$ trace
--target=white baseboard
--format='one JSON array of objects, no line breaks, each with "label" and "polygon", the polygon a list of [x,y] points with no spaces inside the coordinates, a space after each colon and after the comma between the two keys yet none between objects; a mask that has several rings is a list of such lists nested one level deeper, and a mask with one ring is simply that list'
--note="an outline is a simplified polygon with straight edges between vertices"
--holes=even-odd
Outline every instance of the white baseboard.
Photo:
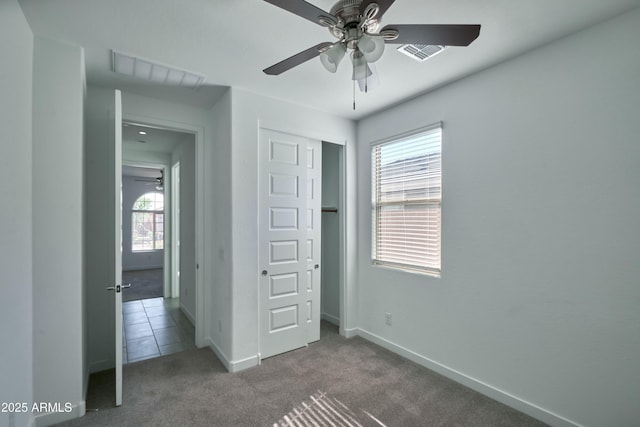
[{"label": "white baseboard", "polygon": [[333,324],[333,325],[340,326],[340,318],[336,316],[324,312],[322,313],[321,314],[321,319]]},{"label": "white baseboard", "polygon": [[192,313],[187,310],[182,304],[180,304],[180,308],[183,313],[194,326],[195,326],[196,323],[195,318]]},{"label": "white baseboard", "polygon": [[377,335],[360,328],[356,328],[348,331],[350,335],[344,334],[348,337],[357,335],[425,367],[506,405],[546,423],[553,426],[560,427],[582,427],[582,425],[540,407],[483,382],[455,370],[410,350],[385,339]]},{"label": "white baseboard", "polygon": [[159,265],[151,265],[131,266],[123,266],[123,271],[136,271],[143,270],[158,269],[162,269],[163,265],[161,264]]},{"label": "white baseboard", "polygon": [[259,365],[259,355],[252,356],[248,358],[243,359],[234,361],[229,359],[226,355],[216,344],[211,338],[206,338],[206,342],[221,362],[230,373],[238,372],[242,370],[257,366]]},{"label": "white baseboard", "polygon": [[42,427],[49,426],[81,417],[85,415],[86,411],[86,402],[83,400],[75,404],[72,404],[70,409],[67,411],[65,404],[66,402],[59,403],[60,411],[58,412],[40,413],[35,416],[33,424],[36,427]]},{"label": "white baseboard", "polygon": [[243,359],[230,362],[229,371],[232,373],[237,372],[254,367],[259,365],[260,360],[258,354],[250,357]]},{"label": "white baseboard", "polygon": [[217,345],[210,337],[206,337],[205,342],[208,346],[214,353],[227,370],[228,371],[230,371],[229,365],[229,361],[226,355]]},{"label": "white baseboard", "polygon": [[352,328],[348,329],[342,329],[340,332],[340,334],[346,338],[352,338],[356,336],[360,336],[360,329],[356,328]]},{"label": "white baseboard", "polygon": [[111,359],[109,360],[105,359],[103,360],[98,361],[94,362],[91,362],[89,366],[89,374],[92,374],[97,372],[101,372],[115,367],[115,359]]}]

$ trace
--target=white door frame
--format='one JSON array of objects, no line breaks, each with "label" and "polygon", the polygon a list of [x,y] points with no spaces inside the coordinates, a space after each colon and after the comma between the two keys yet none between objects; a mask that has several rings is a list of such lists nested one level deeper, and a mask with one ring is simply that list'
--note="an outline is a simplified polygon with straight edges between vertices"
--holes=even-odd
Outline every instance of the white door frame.
[{"label": "white door frame", "polygon": [[123,287],[122,280],[122,102],[121,91],[115,89],[114,94],[114,109],[112,126],[114,126],[114,160],[115,216],[114,227],[116,232],[114,249],[115,253],[115,266],[114,264],[116,282],[109,289],[114,290],[115,296],[115,406],[122,406],[123,370],[123,346],[122,339],[123,323],[122,300],[122,291]]},{"label": "white door frame", "polygon": [[171,297],[175,298],[180,296],[180,248],[179,244],[181,231],[180,226],[180,161],[176,161],[171,167],[171,182],[170,186],[171,190],[171,216],[170,220],[171,224],[171,240],[170,244],[171,256]]},{"label": "white door frame", "polygon": [[[339,180],[339,205],[337,206],[339,219],[339,257],[340,261],[339,274],[339,292],[340,296],[339,307],[339,313],[340,317],[339,324],[339,333],[344,336],[347,336],[347,319],[350,313],[347,309],[349,301],[346,282],[347,274],[348,247],[347,242],[347,148],[345,144],[337,144],[330,141],[323,141],[328,143],[332,143],[339,146],[338,156],[339,158],[339,169],[340,173]],[[357,257],[354,253],[354,263],[357,262]]]},{"label": "white door frame", "polygon": [[[205,202],[204,193],[204,127],[155,117],[149,117],[123,112],[123,122],[135,123],[195,135],[195,168],[196,206],[195,213],[196,219],[195,224],[196,248],[196,281],[195,285],[196,293],[195,298],[196,302],[195,329],[195,345],[200,348],[206,347],[205,334],[205,303],[204,270],[205,266],[203,262],[205,226],[204,221],[204,208]],[[169,265],[168,261],[165,257],[165,265]],[[169,175],[165,173],[165,178]]]},{"label": "white door frame", "polygon": [[[349,312],[346,308],[350,306],[347,285],[346,287],[347,267],[348,248],[347,239],[347,195],[347,150],[346,141],[340,139],[334,136],[324,134],[320,134],[297,128],[291,126],[284,123],[258,120],[256,136],[258,136],[261,129],[270,130],[294,135],[306,138],[319,140],[323,143],[330,143],[339,146],[339,169],[340,173],[339,180],[339,206],[337,206],[339,218],[339,252],[340,266],[339,281],[340,303],[339,313],[340,317],[339,332],[341,335],[349,337],[353,336],[347,328]],[[257,292],[257,305],[259,314],[261,309],[260,292]],[[258,319],[257,326],[257,336],[260,337],[261,329],[260,321]],[[258,363],[260,363],[260,342],[258,342]],[[258,274],[256,274],[257,279],[256,286],[260,287],[260,279]]]}]

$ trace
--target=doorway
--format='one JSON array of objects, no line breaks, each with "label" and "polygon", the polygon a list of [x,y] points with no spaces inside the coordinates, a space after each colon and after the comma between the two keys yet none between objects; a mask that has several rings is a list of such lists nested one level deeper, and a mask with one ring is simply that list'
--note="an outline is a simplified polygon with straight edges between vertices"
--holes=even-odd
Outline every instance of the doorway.
[{"label": "doorway", "polygon": [[[343,185],[342,154],[343,147],[300,136],[263,128],[260,132],[259,243],[259,262],[261,272],[259,284],[259,352],[262,359],[305,346],[321,338],[321,320],[341,326],[341,291],[344,287],[343,244],[342,183]],[[325,220],[324,215],[333,214],[332,221]],[[324,149],[328,149],[326,168]],[[324,188],[325,174],[328,187]],[[327,229],[321,230],[326,223]]]},{"label": "doorway", "polygon": [[342,173],[341,168],[341,158],[343,146],[338,145],[327,142],[322,142],[322,204],[321,223],[322,227],[321,234],[322,242],[321,265],[321,319],[335,326],[340,327],[342,317],[340,306],[342,261],[341,254],[341,227],[343,215],[341,184]]},{"label": "doorway", "polygon": [[[123,254],[123,284],[130,278],[131,287],[124,292],[123,301],[123,363],[130,363],[195,348],[196,266],[195,219],[195,135],[136,122],[123,122],[122,238]],[[191,169],[180,169],[179,164],[193,165]]]},{"label": "doorway", "polygon": [[133,166],[125,164],[122,169],[122,281],[132,285],[123,294],[123,302],[169,296],[164,293],[164,264],[165,240],[164,235],[165,211],[168,207],[164,195],[164,167],[160,165],[148,165],[144,167]]}]

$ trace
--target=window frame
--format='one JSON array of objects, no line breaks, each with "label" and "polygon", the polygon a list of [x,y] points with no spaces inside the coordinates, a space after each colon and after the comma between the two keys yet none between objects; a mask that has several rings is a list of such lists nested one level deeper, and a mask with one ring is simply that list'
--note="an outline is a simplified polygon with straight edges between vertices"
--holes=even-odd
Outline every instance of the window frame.
[{"label": "window frame", "polygon": [[[162,204],[163,208],[162,210],[154,209],[139,209],[131,208],[131,253],[147,253],[156,252],[164,250],[164,193],[157,191],[150,191],[141,195],[133,202],[134,208],[138,201],[149,194],[154,194],[162,196]],[[135,249],[135,237],[136,230],[135,226],[136,222],[135,220],[136,214],[151,214],[152,234],[153,238],[151,239],[152,247],[151,249]],[[162,222],[162,248],[158,248],[157,244],[160,240],[156,239],[158,220],[158,216],[161,216]],[[154,199],[154,206],[156,202]]]},{"label": "window frame", "polygon": [[[371,261],[373,266],[432,276],[439,278],[442,273],[442,156],[443,134],[443,122],[438,122],[383,139],[375,141],[370,144],[371,188]],[[439,130],[439,177],[439,197],[426,197],[420,200],[408,200],[379,202],[380,196],[378,192],[380,188],[377,171],[376,155],[378,147],[395,143],[402,143],[420,136],[428,136],[433,130]],[[437,220],[437,265],[418,265],[410,262],[404,263],[385,260],[379,251],[379,239],[378,234],[380,218],[380,208],[387,206],[398,206],[402,208],[404,213],[404,207],[411,205],[426,205],[437,209],[435,216]],[[427,217],[431,218],[433,216],[427,213]],[[423,253],[427,255],[427,248]]]}]

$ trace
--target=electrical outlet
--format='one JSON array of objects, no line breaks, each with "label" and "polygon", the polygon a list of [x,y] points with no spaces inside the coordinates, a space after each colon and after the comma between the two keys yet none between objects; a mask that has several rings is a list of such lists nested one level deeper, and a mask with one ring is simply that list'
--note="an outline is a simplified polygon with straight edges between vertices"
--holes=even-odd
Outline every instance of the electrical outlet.
[{"label": "electrical outlet", "polygon": [[392,317],[391,313],[387,312],[385,314],[385,324],[389,326],[393,325],[392,324]]}]

